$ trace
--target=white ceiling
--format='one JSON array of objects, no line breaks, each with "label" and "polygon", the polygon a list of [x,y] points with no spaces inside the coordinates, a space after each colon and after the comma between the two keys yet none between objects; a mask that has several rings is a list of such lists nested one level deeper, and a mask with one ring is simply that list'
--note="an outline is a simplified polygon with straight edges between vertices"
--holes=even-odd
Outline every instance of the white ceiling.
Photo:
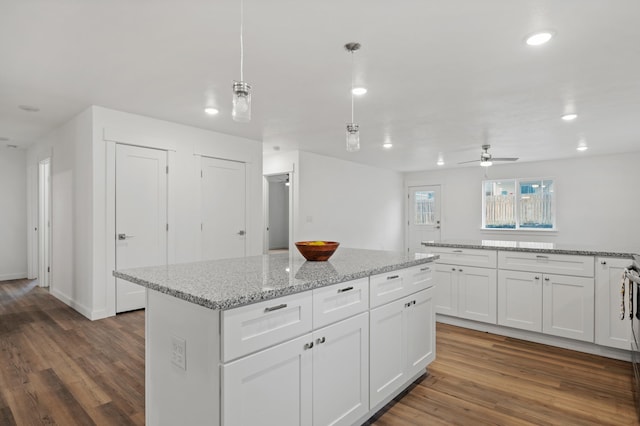
[{"label": "white ceiling", "polygon": [[[232,81],[239,78],[239,0],[0,0],[0,137],[11,138],[8,143],[24,147],[92,104],[263,141],[265,153],[299,149],[400,171],[433,169],[440,152],[449,168],[457,162],[479,158],[481,144],[487,141],[495,157],[520,156],[520,162],[640,150],[640,24],[640,3],[636,0],[371,0],[245,0],[245,80],[253,86],[253,120],[247,124],[233,122],[230,115]],[[342,45],[355,40],[363,47],[355,54],[356,81],[370,90],[355,102],[356,121],[361,126],[361,150],[354,154],[345,152],[345,125],[350,119],[351,58]],[[526,35],[547,28],[558,33],[546,46],[530,47],[523,42]],[[581,116],[573,122],[562,122],[560,115],[573,109]],[[202,113],[206,104],[216,105],[221,111],[215,118]],[[20,110],[17,105],[35,105],[42,110],[36,114]],[[581,137],[591,148],[584,154],[575,150]],[[387,137],[395,144],[389,151],[381,147]]]}]

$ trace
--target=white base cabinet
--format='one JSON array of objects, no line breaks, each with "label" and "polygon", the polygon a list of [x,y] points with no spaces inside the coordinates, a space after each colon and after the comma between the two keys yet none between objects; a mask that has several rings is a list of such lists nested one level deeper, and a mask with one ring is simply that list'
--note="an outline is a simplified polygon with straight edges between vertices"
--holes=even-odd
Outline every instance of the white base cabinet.
[{"label": "white base cabinet", "polygon": [[370,315],[371,328],[370,341],[370,360],[371,364],[370,389],[370,401],[371,407],[375,407],[391,395],[403,384],[435,359],[435,329],[430,324],[435,324],[434,291],[433,287],[371,310]]},{"label": "white base cabinet", "polygon": [[596,258],[596,297],[595,312],[596,316],[595,329],[595,342],[600,345],[622,349],[630,350],[632,338],[628,307],[628,294],[625,298],[625,317],[622,321],[620,317],[622,299],[621,290],[621,280],[624,269],[632,264],[631,259],[615,258]]},{"label": "white base cabinet", "polygon": [[489,323],[496,324],[497,320],[497,272],[495,268],[486,268],[445,264],[437,264],[435,268],[436,286],[436,313],[443,314]]},{"label": "white base cabinet", "polygon": [[519,271],[500,270],[498,276],[498,324],[558,336],[593,342],[594,334],[594,282],[593,278]]}]

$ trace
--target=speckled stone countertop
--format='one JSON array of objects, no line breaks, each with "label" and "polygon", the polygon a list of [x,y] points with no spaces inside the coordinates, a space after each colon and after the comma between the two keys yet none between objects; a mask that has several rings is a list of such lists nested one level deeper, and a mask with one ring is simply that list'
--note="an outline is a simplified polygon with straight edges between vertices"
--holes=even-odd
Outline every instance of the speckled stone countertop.
[{"label": "speckled stone countertop", "polygon": [[113,271],[114,276],[175,297],[212,309],[227,309],[351,280],[431,262],[439,257],[430,254],[420,253],[407,253],[343,248],[341,246],[327,262],[308,262],[297,252],[180,264]]},{"label": "speckled stone countertop", "polygon": [[423,241],[421,244],[426,247],[440,247],[470,249],[486,249],[508,251],[530,252],[556,254],[582,255],[589,256],[620,257],[631,258],[640,253],[640,248],[606,248],[590,247],[575,245],[559,245],[555,243],[515,241],[489,240],[446,240],[441,242]]}]

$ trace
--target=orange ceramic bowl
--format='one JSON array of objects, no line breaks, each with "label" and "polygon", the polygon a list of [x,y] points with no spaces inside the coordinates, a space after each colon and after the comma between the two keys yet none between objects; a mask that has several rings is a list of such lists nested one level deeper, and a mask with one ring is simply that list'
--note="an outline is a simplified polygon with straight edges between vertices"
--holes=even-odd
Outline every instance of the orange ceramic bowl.
[{"label": "orange ceramic bowl", "polygon": [[297,242],[295,244],[302,256],[309,261],[324,261],[328,260],[339,246],[339,242],[327,241],[303,241]]}]

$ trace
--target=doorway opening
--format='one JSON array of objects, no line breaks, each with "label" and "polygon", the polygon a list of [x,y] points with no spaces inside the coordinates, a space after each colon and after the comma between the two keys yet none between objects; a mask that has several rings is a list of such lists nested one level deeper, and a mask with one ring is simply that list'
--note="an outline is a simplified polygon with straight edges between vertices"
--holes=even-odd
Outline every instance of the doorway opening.
[{"label": "doorway opening", "polygon": [[41,287],[50,287],[51,281],[51,204],[51,196],[50,157],[40,161],[38,167],[38,285]]},{"label": "doorway opening", "polygon": [[282,174],[265,176],[266,182],[266,204],[265,208],[266,238],[267,253],[271,254],[284,252],[288,252],[290,243],[290,199],[291,177],[289,172]]}]

